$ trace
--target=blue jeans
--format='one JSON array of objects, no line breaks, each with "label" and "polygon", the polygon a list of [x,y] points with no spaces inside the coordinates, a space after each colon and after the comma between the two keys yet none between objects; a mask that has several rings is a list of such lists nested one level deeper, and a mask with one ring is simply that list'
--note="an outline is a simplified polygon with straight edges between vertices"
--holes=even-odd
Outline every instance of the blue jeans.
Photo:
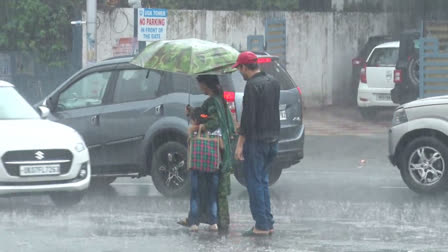
[{"label": "blue jeans", "polygon": [[[189,215],[188,219],[189,225],[199,225],[200,221],[201,195],[207,195],[207,199],[202,199],[207,201],[208,223],[212,225],[213,224],[217,224],[218,220],[218,211],[217,200],[218,194],[219,172],[209,173],[191,170],[191,184],[190,207]],[[206,183],[206,188],[202,188],[200,188],[200,179],[204,179]],[[203,190],[206,189],[208,192],[200,192],[201,189]]]},{"label": "blue jeans", "polygon": [[274,221],[271,211],[269,188],[269,178],[268,167],[276,156],[278,149],[278,143],[268,143],[256,141],[246,141],[243,148],[245,177],[247,184],[247,189],[249,194],[250,208],[252,216],[256,223],[255,227],[259,230],[269,230],[273,228]]}]

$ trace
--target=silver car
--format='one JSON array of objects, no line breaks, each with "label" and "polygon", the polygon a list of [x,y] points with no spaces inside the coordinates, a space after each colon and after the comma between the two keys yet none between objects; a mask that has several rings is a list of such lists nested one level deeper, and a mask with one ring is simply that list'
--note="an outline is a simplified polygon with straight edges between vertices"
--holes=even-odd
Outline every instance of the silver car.
[{"label": "silver car", "polygon": [[448,96],[441,96],[414,101],[400,106],[395,112],[393,118],[393,125],[389,132],[389,157],[393,165],[397,166],[400,170],[402,178],[409,188],[418,193],[436,193],[445,191],[448,185],[447,165],[448,159]]}]

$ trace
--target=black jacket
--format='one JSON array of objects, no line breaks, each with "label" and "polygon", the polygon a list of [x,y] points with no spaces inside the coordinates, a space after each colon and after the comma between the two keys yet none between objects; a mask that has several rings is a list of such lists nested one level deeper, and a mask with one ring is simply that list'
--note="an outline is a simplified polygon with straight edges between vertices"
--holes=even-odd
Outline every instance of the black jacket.
[{"label": "black jacket", "polygon": [[276,80],[270,75],[262,72],[256,74],[249,79],[245,87],[243,101],[243,108],[240,127],[239,134],[245,136],[247,141],[253,141],[274,142],[279,140],[280,132],[280,119],[279,110],[280,88],[278,81]]}]

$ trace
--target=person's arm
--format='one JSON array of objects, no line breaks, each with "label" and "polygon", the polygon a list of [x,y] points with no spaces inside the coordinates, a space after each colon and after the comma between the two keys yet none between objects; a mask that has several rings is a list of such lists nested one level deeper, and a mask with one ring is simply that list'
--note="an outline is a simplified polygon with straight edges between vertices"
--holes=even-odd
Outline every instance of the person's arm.
[{"label": "person's arm", "polygon": [[244,144],[245,142],[245,136],[241,135],[240,135],[238,139],[238,140],[235,152],[235,159],[240,161],[244,160],[243,149]]},{"label": "person's arm", "polygon": [[243,100],[243,104],[241,120],[239,131],[238,130],[239,135],[246,136],[250,135],[250,131],[254,130],[256,126],[256,97],[255,88],[249,83],[248,83],[245,88]]},{"label": "person's arm", "polygon": [[255,102],[255,90],[253,86],[248,83],[245,88],[243,100],[243,109],[241,119],[241,124],[238,131],[239,136],[235,152],[235,160],[244,160],[243,149],[244,144],[246,140],[246,138],[249,134],[251,130],[255,128],[256,119]]}]

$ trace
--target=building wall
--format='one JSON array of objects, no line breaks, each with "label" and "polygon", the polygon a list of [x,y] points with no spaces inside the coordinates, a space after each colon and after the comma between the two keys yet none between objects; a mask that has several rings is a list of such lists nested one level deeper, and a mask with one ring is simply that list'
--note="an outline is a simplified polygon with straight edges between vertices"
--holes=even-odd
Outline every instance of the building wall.
[{"label": "building wall", "polygon": [[[371,13],[359,12],[297,12],[215,11],[193,10],[169,10],[168,17],[167,39],[198,38],[230,44],[241,51],[247,49],[247,35],[264,35],[265,29],[264,23],[267,17],[284,17],[286,21],[287,47],[287,70],[295,81],[302,89],[306,106],[319,106],[346,102],[348,98],[351,72],[351,60],[369,36],[396,33],[405,28],[413,27],[416,22],[414,16],[406,13],[386,12]],[[112,48],[120,37],[133,37],[133,9],[120,9],[110,13],[98,13],[100,22],[98,26],[97,37],[98,44],[97,55],[98,60],[103,60],[112,56]]]}]

